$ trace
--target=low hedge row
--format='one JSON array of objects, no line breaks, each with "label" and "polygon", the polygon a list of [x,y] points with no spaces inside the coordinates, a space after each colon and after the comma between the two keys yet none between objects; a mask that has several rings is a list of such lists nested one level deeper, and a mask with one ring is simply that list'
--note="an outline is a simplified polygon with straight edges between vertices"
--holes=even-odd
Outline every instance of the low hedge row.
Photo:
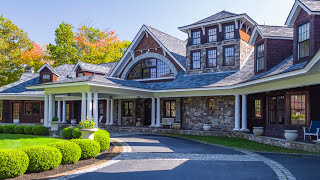
[{"label": "low hedge row", "polygon": [[88,159],[96,157],[100,152],[100,144],[97,142],[92,140],[86,139],[72,139],[71,142],[73,142],[79,145],[81,149],[81,159]]},{"label": "low hedge row", "polygon": [[21,125],[7,124],[9,125],[4,125],[0,126],[0,133],[11,134],[20,134],[37,135],[47,135],[48,133],[48,129],[45,127],[41,125]]},{"label": "low hedge row", "polygon": [[105,150],[109,149],[110,143],[110,135],[108,131],[99,129],[99,130],[94,133],[94,140],[98,142],[100,145],[100,152],[104,151]]},{"label": "low hedge row", "polygon": [[68,127],[69,128],[64,128],[62,131],[62,135],[64,139],[80,139],[82,138],[82,134],[79,130],[78,128]]},{"label": "low hedge row", "polygon": [[29,159],[28,155],[24,152],[20,150],[13,149],[3,150],[0,149],[0,179],[3,179],[16,177],[21,175],[25,173],[29,165]]},{"label": "low hedge row", "polygon": [[48,146],[54,147],[60,150],[60,151],[62,155],[62,160],[61,164],[73,164],[77,162],[81,157],[81,151],[82,153],[80,146],[75,143],[68,141],[64,141],[66,142],[59,142],[51,144]]}]

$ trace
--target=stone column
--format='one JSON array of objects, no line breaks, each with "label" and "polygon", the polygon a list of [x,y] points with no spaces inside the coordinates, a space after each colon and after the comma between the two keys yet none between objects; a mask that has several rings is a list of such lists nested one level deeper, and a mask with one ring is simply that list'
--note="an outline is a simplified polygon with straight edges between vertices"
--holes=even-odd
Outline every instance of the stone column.
[{"label": "stone column", "polygon": [[160,104],[161,100],[160,102],[160,97],[157,97],[157,118],[156,127],[161,127],[160,120],[161,122],[161,110],[160,112],[161,108]]},{"label": "stone column", "polygon": [[45,94],[44,107],[44,121],[43,125],[46,127],[49,127],[49,95],[47,94]]},{"label": "stone column", "polygon": [[82,92],[82,96],[81,109],[81,120],[84,120],[86,117],[86,93],[84,92]]},{"label": "stone column", "polygon": [[106,125],[109,125],[110,123],[110,102],[108,97],[106,100],[107,101],[106,114]]},{"label": "stone column", "polygon": [[235,128],[232,130],[236,131],[239,131],[240,129],[240,95],[238,94],[236,95],[235,96]]},{"label": "stone column", "polygon": [[118,99],[118,125],[121,126],[122,124],[122,117],[120,116],[122,116],[121,112],[122,114],[121,109],[122,111],[121,104],[121,99]]},{"label": "stone column", "polygon": [[154,97],[150,98],[152,99],[152,106],[151,121],[151,127],[155,127],[155,118],[156,112],[155,114],[156,110],[155,103],[155,98]]},{"label": "stone column", "polygon": [[244,94],[242,96],[242,128],[239,130],[242,131],[248,132],[249,130],[247,128],[247,96],[248,95]]},{"label": "stone column", "polygon": [[95,124],[96,124],[95,126],[97,129],[98,125],[98,93],[96,92],[94,93],[93,108],[93,119]]},{"label": "stone column", "polygon": [[61,116],[61,100],[58,100],[57,103],[58,103],[57,106],[57,117],[59,120],[60,123],[62,121]]},{"label": "stone column", "polygon": [[110,121],[109,119],[110,125],[114,125],[113,113],[114,103],[114,99],[111,98],[110,101]]},{"label": "stone column", "polygon": [[62,122],[65,123],[66,123],[66,100],[63,100],[62,113]]},{"label": "stone column", "polygon": [[87,92],[87,97],[88,95],[87,100],[87,116],[90,121],[92,117],[92,92],[88,91],[90,92]]}]

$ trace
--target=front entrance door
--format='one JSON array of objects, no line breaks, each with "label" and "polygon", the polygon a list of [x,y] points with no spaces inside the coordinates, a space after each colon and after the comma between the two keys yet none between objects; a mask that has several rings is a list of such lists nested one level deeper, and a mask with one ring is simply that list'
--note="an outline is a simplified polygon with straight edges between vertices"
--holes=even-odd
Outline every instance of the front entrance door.
[{"label": "front entrance door", "polygon": [[145,123],[144,123],[146,126],[151,125],[151,116],[152,106],[151,99],[147,99],[146,101],[145,99]]},{"label": "front entrance door", "polygon": [[20,120],[20,103],[18,102],[13,102],[12,107],[12,119],[15,120]]}]

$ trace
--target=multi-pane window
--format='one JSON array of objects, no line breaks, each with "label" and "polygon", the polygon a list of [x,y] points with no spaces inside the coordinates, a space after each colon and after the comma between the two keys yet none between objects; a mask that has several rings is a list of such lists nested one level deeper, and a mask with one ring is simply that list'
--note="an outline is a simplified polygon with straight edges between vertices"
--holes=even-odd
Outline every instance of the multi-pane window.
[{"label": "multi-pane window", "polygon": [[261,44],[257,46],[256,63],[256,71],[258,72],[264,70],[264,44]]},{"label": "multi-pane window", "polygon": [[229,66],[231,66],[235,64],[234,49],[234,47],[228,47],[224,48],[224,65]]},{"label": "multi-pane window", "polygon": [[232,39],[234,38],[235,27],[233,23],[232,25],[225,26],[224,32],[225,36],[225,40]]},{"label": "multi-pane window", "polygon": [[298,125],[305,125],[306,123],[306,95],[302,94],[303,95],[291,95],[290,98],[291,122],[291,124]]},{"label": "multi-pane window", "polygon": [[0,100],[0,123],[3,119],[3,102],[4,101]]},{"label": "multi-pane window", "polygon": [[81,72],[77,74],[77,77],[83,77],[85,75],[83,74],[85,73]]},{"label": "multi-pane window", "polygon": [[309,40],[310,36],[310,23],[308,22],[298,27],[298,55],[299,59],[302,58],[307,57],[309,56],[310,48],[310,44]]},{"label": "multi-pane window", "polygon": [[258,99],[257,98],[254,102],[254,117],[257,118],[261,118],[262,116],[262,100]]},{"label": "multi-pane window", "polygon": [[207,67],[212,68],[210,67],[215,67],[217,64],[217,60],[216,53],[217,55],[216,49],[210,49],[208,50],[207,51]]},{"label": "multi-pane window", "polygon": [[103,103],[99,103],[99,115],[103,115],[104,113],[104,104]]},{"label": "multi-pane window", "polygon": [[268,122],[271,124],[282,124],[284,123],[285,113],[285,100],[284,96],[271,96],[273,97],[269,97],[268,102]]},{"label": "multi-pane window", "polygon": [[197,45],[201,43],[201,31],[193,31],[192,34],[192,45]]},{"label": "multi-pane window", "polygon": [[44,83],[51,82],[51,75],[49,74],[43,74],[42,77],[42,82]]},{"label": "multi-pane window", "polygon": [[39,115],[40,113],[40,102],[26,102],[25,105],[25,114],[28,115]]},{"label": "multi-pane window", "polygon": [[207,34],[208,38],[207,41],[210,42],[216,42],[217,40],[217,28],[209,28],[207,33],[208,35]]},{"label": "multi-pane window", "polygon": [[132,117],[133,115],[133,102],[131,101],[127,101],[123,102],[123,116],[126,117]]},{"label": "multi-pane window", "polygon": [[201,57],[200,52],[193,52],[192,55],[192,68],[195,69],[200,69],[201,59]]},{"label": "multi-pane window", "polygon": [[13,114],[13,119],[20,119],[20,103],[16,102],[14,102],[13,104],[13,108],[12,111],[13,109],[13,113],[12,116]]},{"label": "multi-pane window", "polygon": [[162,61],[157,59],[145,59],[136,64],[132,70],[130,72],[128,76],[128,79],[141,79],[156,78],[167,77],[171,76],[171,71],[169,67]]},{"label": "multi-pane window", "polygon": [[176,102],[175,100],[171,100],[169,101],[164,101],[165,105],[165,117],[168,118],[175,118],[176,116]]}]

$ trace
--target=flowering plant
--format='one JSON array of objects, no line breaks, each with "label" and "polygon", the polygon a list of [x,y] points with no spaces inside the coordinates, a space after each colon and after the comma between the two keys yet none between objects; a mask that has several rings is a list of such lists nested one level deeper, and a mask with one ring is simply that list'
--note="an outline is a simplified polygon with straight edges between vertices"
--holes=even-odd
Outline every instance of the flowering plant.
[{"label": "flowering plant", "polygon": [[94,129],[95,127],[95,122],[94,124],[93,119],[92,117],[89,121],[87,116],[86,119],[81,121],[78,126],[79,129]]}]

